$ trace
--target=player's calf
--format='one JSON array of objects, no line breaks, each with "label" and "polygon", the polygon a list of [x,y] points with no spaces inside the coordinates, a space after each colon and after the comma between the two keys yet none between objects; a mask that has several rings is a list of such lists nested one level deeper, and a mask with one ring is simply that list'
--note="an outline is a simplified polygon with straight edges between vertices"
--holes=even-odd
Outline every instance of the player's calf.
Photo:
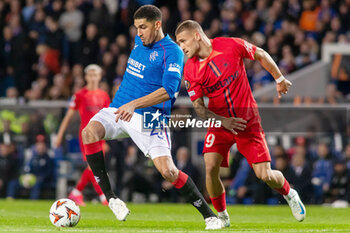
[{"label": "player's calf", "polygon": [[86,152],[87,156],[86,155],[87,161],[93,173],[95,179],[97,183],[98,183],[106,197],[107,200],[110,200],[112,198],[116,198],[116,197],[113,191],[112,191],[109,179],[105,166],[101,143],[99,142],[94,142],[96,143],[87,144],[83,145]]}]

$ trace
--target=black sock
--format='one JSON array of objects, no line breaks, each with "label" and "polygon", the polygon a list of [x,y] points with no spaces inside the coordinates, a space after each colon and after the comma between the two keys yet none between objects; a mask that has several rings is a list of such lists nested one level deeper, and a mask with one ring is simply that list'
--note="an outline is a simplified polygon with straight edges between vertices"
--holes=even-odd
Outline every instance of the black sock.
[{"label": "black sock", "polygon": [[214,217],[216,216],[207,203],[204,198],[202,194],[201,194],[191,178],[188,175],[187,181],[181,188],[177,188],[177,189],[182,196],[186,198],[186,200],[192,204],[202,215],[204,219],[210,217]]},{"label": "black sock", "polygon": [[103,152],[101,151],[100,151],[90,155],[86,155],[87,161],[97,181],[106,197],[106,198],[108,202],[110,198],[116,198],[116,196],[112,190],[111,187],[108,174],[107,173],[105,167]]}]

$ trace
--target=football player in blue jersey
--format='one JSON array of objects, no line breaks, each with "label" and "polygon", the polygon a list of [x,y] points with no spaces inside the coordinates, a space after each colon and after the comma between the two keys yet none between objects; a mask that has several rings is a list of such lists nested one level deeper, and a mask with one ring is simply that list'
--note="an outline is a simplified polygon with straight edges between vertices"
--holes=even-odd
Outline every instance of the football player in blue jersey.
[{"label": "football player in blue jersey", "polygon": [[[202,214],[206,224],[206,229],[221,229],[223,225],[210,208],[190,177],[176,168],[171,156],[171,150],[170,133],[166,122],[180,87],[183,68],[183,52],[179,47],[169,36],[164,34],[162,30],[162,18],[161,11],[153,5],[144,5],[137,10],[134,15],[134,24],[137,30],[137,35],[135,39],[135,45],[129,57],[127,66],[121,85],[109,107],[103,109],[96,114],[82,132],[82,137],[87,159],[96,179],[109,202],[109,206],[118,220],[124,221],[130,212],[123,201],[116,197],[111,188],[109,178],[105,168],[103,152],[100,140],[107,140],[125,137],[130,137],[145,155],[153,160],[154,165],[165,179],[173,184],[186,199]],[[150,126],[149,130],[145,129]]]}]

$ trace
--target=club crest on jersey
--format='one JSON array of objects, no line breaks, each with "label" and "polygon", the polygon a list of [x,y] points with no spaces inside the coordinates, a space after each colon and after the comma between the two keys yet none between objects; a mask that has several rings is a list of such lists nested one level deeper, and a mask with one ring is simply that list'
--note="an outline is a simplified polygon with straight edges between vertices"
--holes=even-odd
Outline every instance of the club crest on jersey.
[{"label": "club crest on jersey", "polygon": [[191,86],[190,82],[186,80],[184,80],[186,89],[189,90]]},{"label": "club crest on jersey", "polygon": [[153,51],[150,55],[149,60],[151,61],[155,61],[157,56],[158,56],[158,52],[157,51]]}]

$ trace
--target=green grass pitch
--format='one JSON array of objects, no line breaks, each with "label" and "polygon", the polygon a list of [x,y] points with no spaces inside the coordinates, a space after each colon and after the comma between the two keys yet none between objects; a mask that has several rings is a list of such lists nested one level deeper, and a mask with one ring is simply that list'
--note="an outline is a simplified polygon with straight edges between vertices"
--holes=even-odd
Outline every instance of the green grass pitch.
[{"label": "green grass pitch", "polygon": [[[81,219],[78,225],[73,228],[64,228],[58,229],[52,225],[49,219],[49,210],[53,201],[40,201],[18,200],[12,201],[0,200],[0,232],[54,232],[58,233],[65,232],[99,232],[103,233],[114,232],[132,233],[145,232],[208,232],[204,230],[205,226],[203,219],[200,215],[192,206],[184,204],[127,204],[131,212],[126,222],[118,222],[109,208],[98,204],[89,204],[85,207],[81,207]],[[221,230],[211,232],[350,232],[350,208],[342,209],[335,209],[318,206],[307,206],[307,217],[305,221],[299,223],[294,219],[288,206],[245,206],[237,205],[228,207],[228,211],[231,217],[231,227]]]}]

